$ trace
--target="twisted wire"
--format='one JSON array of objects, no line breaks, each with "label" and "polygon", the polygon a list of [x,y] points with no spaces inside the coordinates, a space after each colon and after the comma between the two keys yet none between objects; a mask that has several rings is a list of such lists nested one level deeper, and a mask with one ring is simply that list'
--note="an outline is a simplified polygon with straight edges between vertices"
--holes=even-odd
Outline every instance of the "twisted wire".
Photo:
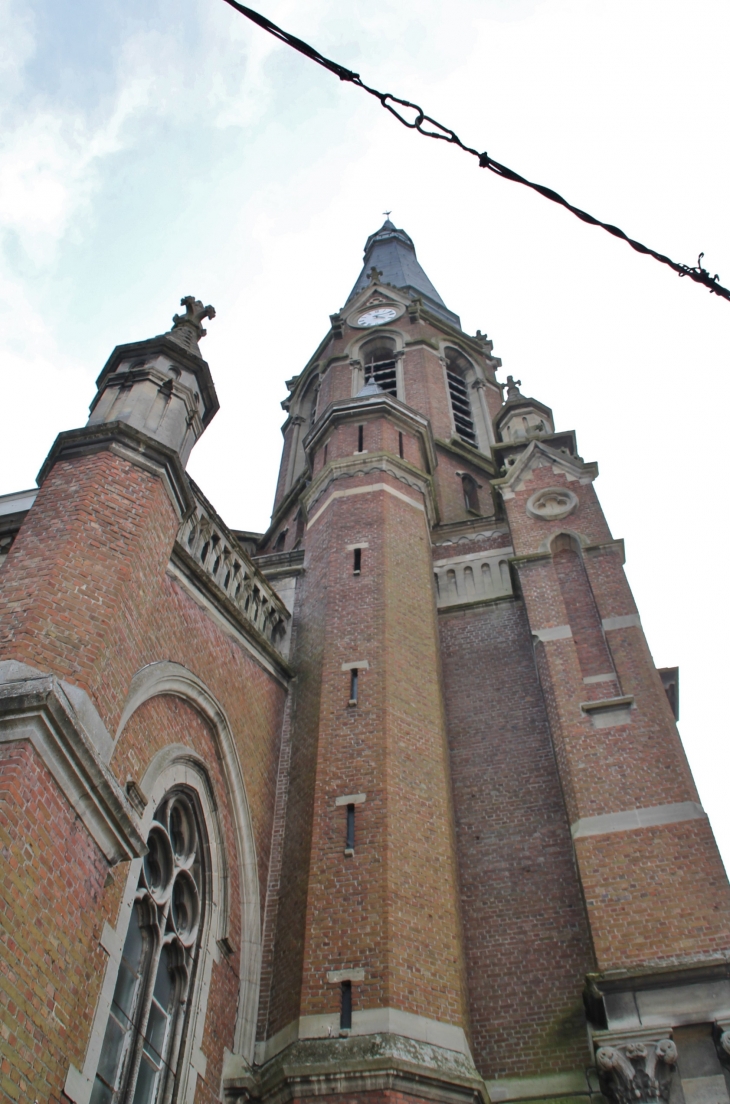
[{"label": "twisted wire", "polygon": [[[405,126],[429,138],[446,141],[476,158],[480,167],[485,168],[504,179],[523,185],[564,208],[584,222],[598,227],[624,241],[636,251],[650,256],[673,270],[681,277],[688,277],[695,282],[704,285],[712,293],[730,301],[730,290],[721,285],[717,274],[711,276],[709,271],[702,266],[703,251],[699,255],[696,267],[682,264],[630,237],[617,226],[604,222],[570,203],[552,188],[531,181],[494,159],[489,155],[465,144],[453,130],[427,115],[419,105],[387,92],[382,92],[367,85],[358,74],[319,53],[314,47],[279,27],[266,17],[236,0],[224,0],[227,4],[284,43],[345,81],[352,83],[380,101],[381,105]],[[413,118],[406,118],[398,108],[413,112]]]}]

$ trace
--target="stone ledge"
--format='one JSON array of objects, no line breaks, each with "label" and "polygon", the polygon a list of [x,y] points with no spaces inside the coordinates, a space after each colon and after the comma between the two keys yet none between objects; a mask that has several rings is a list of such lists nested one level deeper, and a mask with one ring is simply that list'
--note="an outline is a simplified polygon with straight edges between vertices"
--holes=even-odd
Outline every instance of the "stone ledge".
[{"label": "stone ledge", "polygon": [[590,718],[595,728],[613,727],[628,724],[631,720],[631,713],[635,706],[635,700],[632,694],[624,696],[589,702],[582,702],[579,707],[583,713]]},{"label": "stone ledge", "polygon": [[585,1071],[580,1070],[572,1072],[556,1074],[549,1074],[539,1077],[507,1078],[486,1082],[491,1101],[495,1104],[514,1101],[552,1100],[587,1096],[593,1091],[589,1082]]},{"label": "stone ledge", "polygon": [[706,817],[706,813],[699,803],[692,801],[639,808],[582,818],[574,822],[571,827],[571,834],[574,839],[653,827]]},{"label": "stone ledge", "polygon": [[223,1096],[227,1104],[256,1104],[260,1101],[277,1104],[308,1097],[381,1091],[395,1091],[439,1104],[490,1104],[486,1086],[474,1067],[470,1056],[394,1034],[381,1033],[347,1038],[299,1039],[258,1069],[246,1069],[223,1078]]},{"label": "stone ledge", "polygon": [[483,609],[504,602],[513,602],[519,599],[514,593],[505,593],[493,596],[477,598],[472,601],[466,602],[461,602],[437,607],[437,613],[439,617],[454,613],[461,613],[469,611]]}]

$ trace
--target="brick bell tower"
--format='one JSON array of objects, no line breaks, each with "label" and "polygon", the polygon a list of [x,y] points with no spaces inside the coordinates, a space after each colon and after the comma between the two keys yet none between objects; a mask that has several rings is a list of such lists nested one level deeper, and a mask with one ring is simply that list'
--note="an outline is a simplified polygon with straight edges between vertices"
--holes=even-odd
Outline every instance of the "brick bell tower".
[{"label": "brick bell tower", "polygon": [[675,727],[676,671],[656,671],[623,570],[623,541],[612,538],[594,490],[597,466],[580,458],[574,432],[556,432],[550,407],[523,394],[510,376],[504,398],[490,339],[465,333],[420,266],[410,237],[388,220],[366,243],[363,270],[304,372],[289,381],[283,457],[271,524],[256,561],[293,608],[290,661],[295,674],[285,720],[265,917],[256,1063],[226,1081],[230,1098],[295,1099],[316,1095],[346,1100],[516,1101],[608,1099],[609,1104],[728,1104],[730,1049],[730,895],[728,883]]}]

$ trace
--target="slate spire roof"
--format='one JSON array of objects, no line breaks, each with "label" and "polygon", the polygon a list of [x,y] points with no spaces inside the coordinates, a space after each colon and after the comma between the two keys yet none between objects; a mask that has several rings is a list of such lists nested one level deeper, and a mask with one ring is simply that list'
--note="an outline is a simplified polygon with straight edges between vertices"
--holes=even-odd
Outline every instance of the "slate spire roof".
[{"label": "slate spire roof", "polygon": [[413,241],[405,231],[398,228],[387,218],[382,227],[368,237],[365,247],[363,265],[360,275],[348,298],[348,302],[356,295],[370,285],[369,275],[373,266],[382,273],[381,282],[409,291],[414,298],[420,295],[426,307],[460,329],[460,318],[448,309],[418,261]]}]

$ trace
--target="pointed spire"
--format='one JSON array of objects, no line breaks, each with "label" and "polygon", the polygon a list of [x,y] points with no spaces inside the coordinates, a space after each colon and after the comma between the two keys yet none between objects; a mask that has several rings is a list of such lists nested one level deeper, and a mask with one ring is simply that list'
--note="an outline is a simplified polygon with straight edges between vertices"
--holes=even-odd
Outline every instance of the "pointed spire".
[{"label": "pointed spire", "polygon": [[387,218],[379,230],[368,238],[365,247],[363,266],[359,277],[348,298],[348,302],[375,281],[373,273],[378,272],[377,282],[408,291],[414,296],[422,298],[426,307],[456,327],[461,329],[459,317],[448,309],[418,261],[413,241],[405,231],[398,228]]}]

